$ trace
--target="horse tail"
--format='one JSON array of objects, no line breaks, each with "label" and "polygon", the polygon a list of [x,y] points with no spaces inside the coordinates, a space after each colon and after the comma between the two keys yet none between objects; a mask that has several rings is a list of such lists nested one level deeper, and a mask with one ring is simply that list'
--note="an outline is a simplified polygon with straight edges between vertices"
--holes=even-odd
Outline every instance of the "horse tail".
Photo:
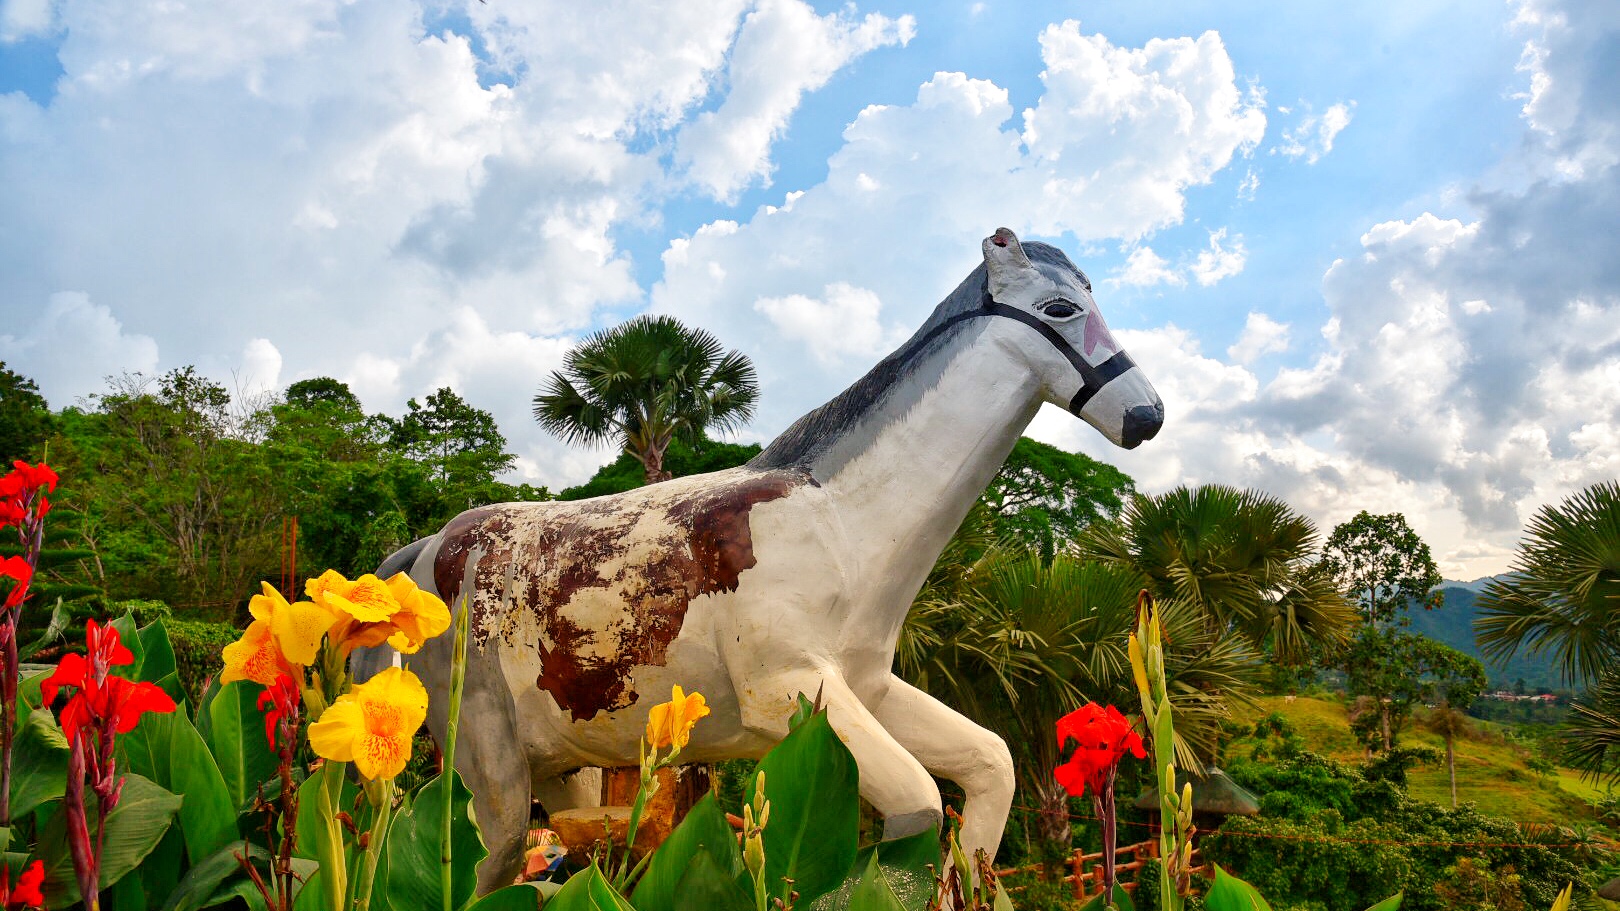
[{"label": "horse tail", "polygon": [[[351,653],[349,665],[351,677],[355,683],[363,683],[386,668],[392,666],[395,659],[395,649],[385,643],[374,647],[357,648]],[[410,572],[416,561],[426,547],[434,540],[435,536],[430,536],[415,541],[392,553],[381,562],[375,574],[378,578],[387,579],[400,572]]]}]

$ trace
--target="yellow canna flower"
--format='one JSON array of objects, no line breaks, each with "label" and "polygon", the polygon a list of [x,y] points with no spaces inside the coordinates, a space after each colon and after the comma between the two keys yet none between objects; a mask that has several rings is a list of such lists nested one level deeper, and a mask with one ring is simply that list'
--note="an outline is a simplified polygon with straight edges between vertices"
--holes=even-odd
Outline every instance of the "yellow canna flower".
[{"label": "yellow canna flower", "polygon": [[655,749],[673,745],[677,749],[684,748],[689,741],[691,731],[697,720],[711,713],[701,693],[694,692],[687,696],[678,684],[672,687],[672,698],[670,702],[657,705],[651,709],[646,732],[646,740]]},{"label": "yellow canna flower", "polygon": [[450,612],[444,602],[432,593],[421,589],[408,574],[401,572],[386,580],[387,587],[400,606],[400,610],[390,619],[397,631],[388,638],[388,643],[402,653],[412,654],[418,651],[426,641],[445,632],[451,624]]},{"label": "yellow canna flower", "polygon": [[302,601],[289,604],[273,586],[264,581],[262,594],[256,595],[250,600],[249,609],[255,620],[268,623],[276,647],[287,662],[298,666],[307,666],[313,663],[322,640],[336,618],[330,609],[310,601]]},{"label": "yellow canna flower", "polygon": [[334,621],[329,631],[330,640],[342,656],[356,648],[380,645],[397,632],[390,619],[401,610],[388,585],[374,575],[366,574],[352,581],[333,570],[328,570],[320,576],[306,582],[306,592],[314,603],[324,606],[331,612]]},{"label": "yellow canna flower", "polygon": [[222,652],[224,667],[219,679],[222,685],[238,680],[249,680],[268,686],[274,683],[278,674],[286,672],[289,676],[299,673],[290,667],[276,646],[270,623],[265,620],[255,619],[238,641],[225,646]]},{"label": "yellow canna flower", "polygon": [[421,681],[412,672],[398,668],[387,668],[366,683],[358,684],[337,699],[308,730],[309,741],[316,754],[329,760],[354,763],[361,774],[370,779],[388,779],[400,774],[409,760],[412,737],[426,718],[428,695]]}]

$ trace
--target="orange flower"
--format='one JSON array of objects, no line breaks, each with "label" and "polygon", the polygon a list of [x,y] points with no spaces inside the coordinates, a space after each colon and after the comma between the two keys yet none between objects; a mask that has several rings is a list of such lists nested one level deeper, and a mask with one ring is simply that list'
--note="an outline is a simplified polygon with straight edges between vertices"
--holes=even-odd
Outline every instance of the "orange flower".
[{"label": "orange flower", "polygon": [[689,741],[691,731],[697,720],[711,713],[704,696],[696,692],[686,695],[678,684],[672,687],[672,698],[670,702],[657,705],[651,709],[645,737],[649,745],[656,749],[673,745],[677,749],[684,748]]},{"label": "orange flower", "polygon": [[329,631],[330,642],[345,656],[355,648],[380,645],[399,630],[389,621],[400,611],[400,605],[387,584],[372,574],[365,574],[352,581],[329,569],[319,577],[306,582],[306,592],[313,602],[327,608],[336,619]]},{"label": "orange flower", "polygon": [[238,680],[250,680],[266,686],[273,684],[279,674],[302,677],[302,673],[287,662],[275,644],[270,622],[263,620],[254,620],[239,640],[224,647],[222,653],[224,668],[219,678],[222,685]]},{"label": "orange flower", "polygon": [[320,719],[308,728],[309,743],[316,754],[333,761],[352,762],[363,775],[372,779],[392,778],[402,771],[409,760],[412,736],[425,720],[428,696],[420,680],[408,670],[387,668],[366,683],[356,685],[325,710]]}]

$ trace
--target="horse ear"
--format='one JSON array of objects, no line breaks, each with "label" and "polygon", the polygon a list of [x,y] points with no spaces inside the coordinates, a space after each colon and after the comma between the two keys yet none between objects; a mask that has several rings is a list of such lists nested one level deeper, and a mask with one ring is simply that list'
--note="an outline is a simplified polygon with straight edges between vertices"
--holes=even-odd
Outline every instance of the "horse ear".
[{"label": "horse ear", "polygon": [[1013,230],[1002,227],[981,243],[989,278],[989,290],[992,298],[1003,303],[1020,287],[1032,281],[1036,273]]}]

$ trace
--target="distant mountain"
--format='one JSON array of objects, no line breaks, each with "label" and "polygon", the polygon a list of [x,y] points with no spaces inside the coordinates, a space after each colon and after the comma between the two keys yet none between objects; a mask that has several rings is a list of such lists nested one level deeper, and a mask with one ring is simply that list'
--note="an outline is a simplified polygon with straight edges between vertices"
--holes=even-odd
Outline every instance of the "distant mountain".
[{"label": "distant mountain", "polygon": [[1467,582],[1452,580],[1445,580],[1442,584],[1442,588],[1460,588],[1478,594],[1482,593],[1489,583],[1501,577],[1497,576],[1486,576]]},{"label": "distant mountain", "polygon": [[1443,607],[1432,611],[1420,610],[1410,611],[1411,631],[1435,639],[1483,661],[1493,689],[1512,689],[1521,678],[1529,692],[1534,692],[1540,689],[1565,690],[1570,688],[1545,656],[1529,655],[1522,650],[1506,663],[1494,662],[1485,658],[1475,643],[1473,622],[1477,614],[1476,600],[1484,584],[1492,580],[1488,577],[1468,583],[1446,581],[1440,589],[1444,597]]}]

